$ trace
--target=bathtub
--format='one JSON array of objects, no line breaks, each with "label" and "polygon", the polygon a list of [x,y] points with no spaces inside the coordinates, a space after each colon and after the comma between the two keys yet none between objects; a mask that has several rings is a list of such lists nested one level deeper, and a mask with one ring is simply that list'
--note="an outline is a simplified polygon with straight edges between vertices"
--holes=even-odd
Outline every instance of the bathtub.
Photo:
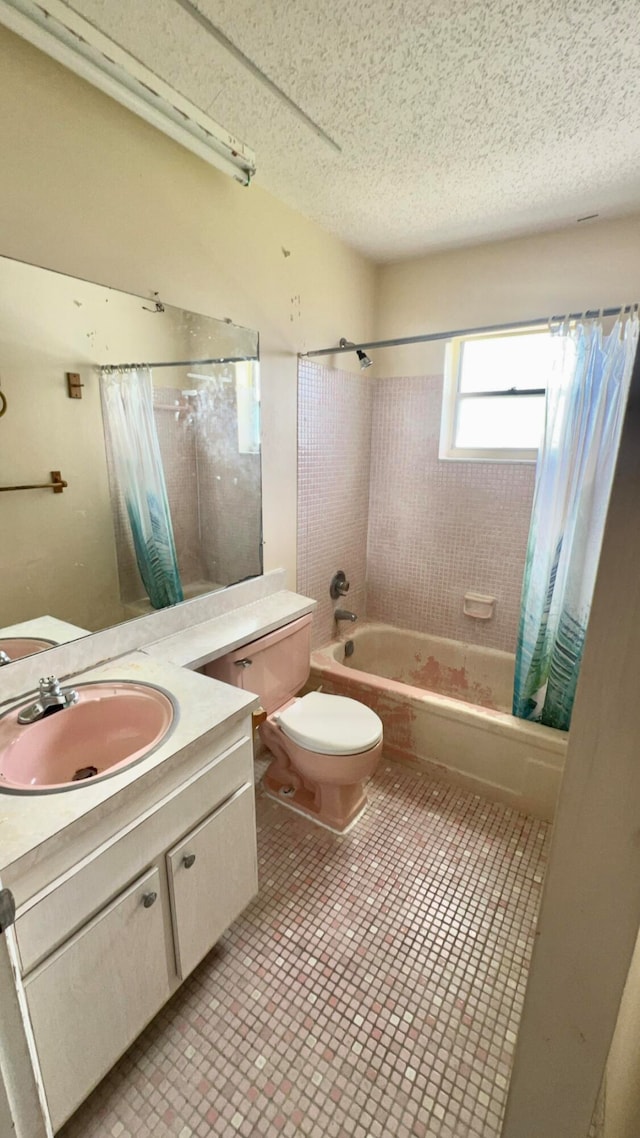
[{"label": "bathtub", "polygon": [[505,801],[520,810],[550,821],[553,817],[566,753],[567,733],[517,719],[510,714],[514,664],[513,654],[374,623],[361,625],[349,635],[354,654],[346,656],[344,638],[312,653],[310,687],[321,687],[325,692],[353,696],[374,709],[384,722],[385,754],[400,760],[424,766],[486,796]]}]

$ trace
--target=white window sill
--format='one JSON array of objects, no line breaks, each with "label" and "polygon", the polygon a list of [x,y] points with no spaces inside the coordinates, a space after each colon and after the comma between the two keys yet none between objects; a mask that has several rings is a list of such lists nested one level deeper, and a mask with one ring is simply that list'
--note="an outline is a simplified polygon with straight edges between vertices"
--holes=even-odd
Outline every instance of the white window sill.
[{"label": "white window sill", "polygon": [[537,451],[531,451],[481,450],[454,450],[444,453],[439,453],[439,460],[447,462],[475,462],[535,465],[537,461]]}]

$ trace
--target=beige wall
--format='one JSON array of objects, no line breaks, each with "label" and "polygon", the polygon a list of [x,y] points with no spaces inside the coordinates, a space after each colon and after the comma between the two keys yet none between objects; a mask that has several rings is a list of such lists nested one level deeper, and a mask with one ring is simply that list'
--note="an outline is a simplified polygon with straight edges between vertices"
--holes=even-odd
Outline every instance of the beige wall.
[{"label": "beige wall", "polygon": [[0,29],[0,253],[144,295],[156,290],[166,302],[255,328],[260,332],[263,442],[265,568],[284,565],[295,585],[296,525],[296,352],[336,341],[342,334],[359,340],[372,334],[374,266],[362,257],[255,186],[246,189],[205,164],[11,34]]},{"label": "beige wall", "polygon": [[[376,304],[376,338],[382,339],[516,321],[640,300],[640,213],[623,219],[590,223],[555,232],[440,253],[418,259],[381,266],[378,272]],[[375,355],[377,375],[440,374],[443,369],[444,347],[443,343],[383,350]]]}]

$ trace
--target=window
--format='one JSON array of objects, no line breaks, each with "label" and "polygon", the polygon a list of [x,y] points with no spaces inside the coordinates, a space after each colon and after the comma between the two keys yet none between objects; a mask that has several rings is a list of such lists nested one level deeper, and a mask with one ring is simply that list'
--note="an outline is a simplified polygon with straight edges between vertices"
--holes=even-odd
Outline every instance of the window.
[{"label": "window", "polygon": [[247,361],[234,364],[236,390],[237,412],[238,449],[240,454],[260,454],[260,404],[259,369],[257,361]]},{"label": "window", "polygon": [[440,458],[494,461],[535,461],[544,426],[545,392],[552,371],[566,362],[565,350],[567,341],[543,328],[539,331],[530,329],[514,333],[498,333],[456,338],[447,346],[440,446]]}]

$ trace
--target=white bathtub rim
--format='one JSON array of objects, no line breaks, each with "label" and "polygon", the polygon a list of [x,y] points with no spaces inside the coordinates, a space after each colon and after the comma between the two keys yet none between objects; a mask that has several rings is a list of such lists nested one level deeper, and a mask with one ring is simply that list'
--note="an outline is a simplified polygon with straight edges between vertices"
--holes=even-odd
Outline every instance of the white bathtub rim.
[{"label": "white bathtub rim", "polygon": [[[330,642],[315,649],[316,653],[331,653],[344,646],[347,640],[357,640],[359,635],[364,632],[380,633],[389,632],[404,637],[417,636],[423,636],[434,642],[442,644],[451,644],[451,638],[441,636],[430,633],[417,632],[416,630],[376,621],[364,621],[358,622],[358,626]],[[494,656],[513,659],[515,655],[504,650],[492,647],[486,649],[481,645],[468,641],[453,641],[465,652],[479,653],[485,651]]]},{"label": "white bathtub rim", "polygon": [[345,666],[336,659],[331,650],[339,643],[335,641],[313,652],[311,662],[316,672],[368,687],[377,692],[387,692],[402,698],[417,711],[428,712],[438,717],[465,723],[476,729],[499,736],[515,736],[535,750],[543,750],[546,754],[552,752],[564,760],[568,741],[568,734],[547,726],[518,719],[507,713],[489,709],[444,695]]}]

